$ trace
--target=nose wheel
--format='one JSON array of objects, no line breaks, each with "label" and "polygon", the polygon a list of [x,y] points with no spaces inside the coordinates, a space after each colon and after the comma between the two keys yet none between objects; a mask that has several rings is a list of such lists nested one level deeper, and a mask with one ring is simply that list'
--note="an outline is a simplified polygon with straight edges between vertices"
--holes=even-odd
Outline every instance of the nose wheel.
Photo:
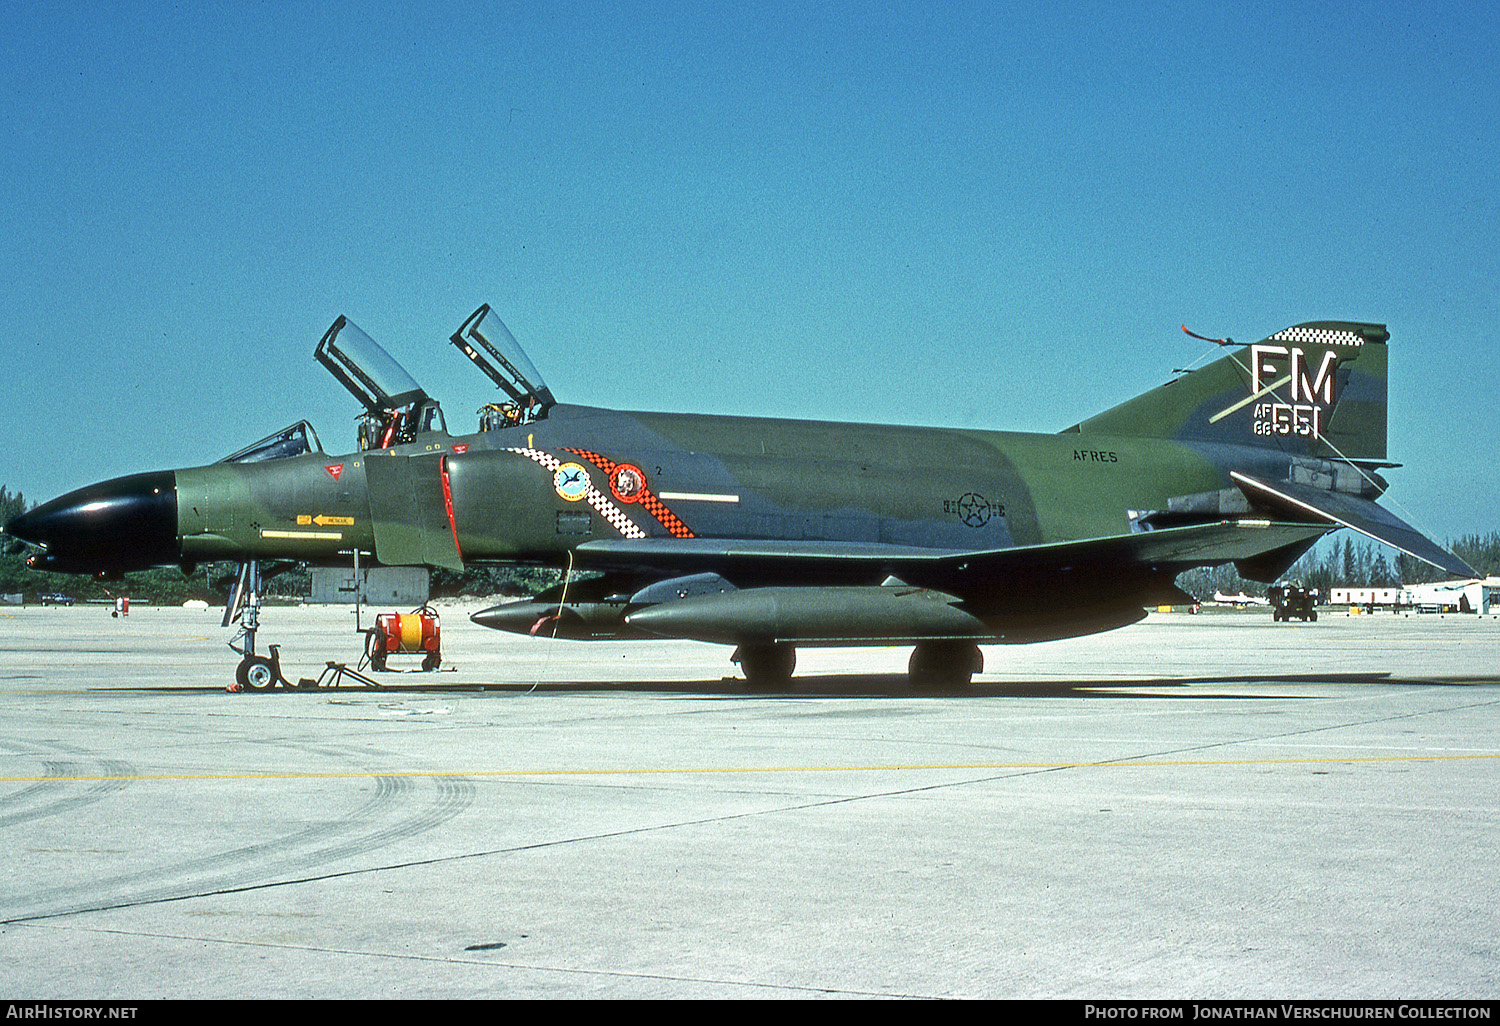
[{"label": "nose wheel", "polygon": [[282,674],[279,661],[279,646],[274,644],[270,648],[271,656],[263,656],[247,654],[238,665],[236,672],[236,680],[242,689],[257,691],[269,689],[279,683],[285,686],[289,686]]}]

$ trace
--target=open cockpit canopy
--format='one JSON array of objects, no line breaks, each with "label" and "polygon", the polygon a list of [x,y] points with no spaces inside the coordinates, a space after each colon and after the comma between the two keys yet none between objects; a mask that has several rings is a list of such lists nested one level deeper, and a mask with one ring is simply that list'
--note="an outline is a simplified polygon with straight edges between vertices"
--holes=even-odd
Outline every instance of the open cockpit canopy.
[{"label": "open cockpit canopy", "polygon": [[367,334],[344,316],[340,316],[327,331],[316,347],[314,357],[366,408],[359,418],[358,440],[360,449],[382,448],[414,440],[418,433],[446,430],[440,407],[398,362]]},{"label": "open cockpit canopy", "polygon": [[543,417],[556,400],[514,337],[497,316],[493,316],[490,305],[485,304],[475,311],[451,337],[453,344],[478,367],[508,396],[508,400],[480,408],[481,431],[529,423]]}]

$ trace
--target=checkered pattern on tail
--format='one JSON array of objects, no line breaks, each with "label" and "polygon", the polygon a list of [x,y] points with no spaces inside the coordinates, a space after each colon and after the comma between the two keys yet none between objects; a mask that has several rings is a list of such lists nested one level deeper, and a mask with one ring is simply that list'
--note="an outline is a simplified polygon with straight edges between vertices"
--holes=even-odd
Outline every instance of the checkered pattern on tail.
[{"label": "checkered pattern on tail", "polygon": [[1270,336],[1269,340],[1274,341],[1328,345],[1362,346],[1365,340],[1360,334],[1352,330],[1342,329],[1303,327],[1291,327]]}]

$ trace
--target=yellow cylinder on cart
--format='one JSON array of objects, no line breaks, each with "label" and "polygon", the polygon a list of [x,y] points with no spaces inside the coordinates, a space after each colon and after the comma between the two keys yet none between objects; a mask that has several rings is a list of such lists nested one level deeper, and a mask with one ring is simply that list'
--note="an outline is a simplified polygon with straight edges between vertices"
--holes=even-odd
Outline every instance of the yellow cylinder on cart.
[{"label": "yellow cylinder on cart", "polygon": [[387,670],[387,656],[394,654],[416,654],[422,656],[422,670],[436,670],[441,663],[439,616],[427,605],[409,614],[389,613],[376,616],[376,627],[368,632],[367,655],[373,668],[378,671]]},{"label": "yellow cylinder on cart", "polygon": [[437,615],[424,611],[407,614],[380,614],[377,618],[377,628],[383,637],[385,653],[414,653],[435,652],[439,650],[439,628]]}]

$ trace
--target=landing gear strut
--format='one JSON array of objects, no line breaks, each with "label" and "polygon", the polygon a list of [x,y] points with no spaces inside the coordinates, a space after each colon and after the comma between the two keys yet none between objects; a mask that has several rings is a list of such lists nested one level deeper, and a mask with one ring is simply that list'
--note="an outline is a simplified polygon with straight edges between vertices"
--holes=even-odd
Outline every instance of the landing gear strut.
[{"label": "landing gear strut", "polygon": [[263,584],[259,560],[250,560],[240,565],[237,582],[229,595],[221,625],[227,628],[238,618],[241,623],[239,633],[229,643],[230,648],[241,653],[244,657],[237,672],[237,678],[243,686],[252,666],[262,665],[266,661],[256,656],[255,646],[261,603],[261,591]]},{"label": "landing gear strut", "polygon": [[963,641],[926,641],[917,643],[910,660],[908,675],[912,686],[922,688],[956,688],[970,685],[973,674],[983,671],[983,653],[977,644]]},{"label": "landing gear strut", "polygon": [[749,684],[754,687],[779,688],[788,687],[797,661],[794,645],[784,643],[760,643],[738,645],[730,660],[739,664]]},{"label": "landing gear strut", "polygon": [[238,609],[243,603],[240,632],[229,644],[232,649],[241,653],[243,657],[236,670],[236,681],[240,689],[265,690],[279,684],[289,686],[282,675],[278,645],[270,645],[268,657],[256,653],[256,642],[262,598],[263,581],[260,562],[253,559],[241,565],[237,584],[231,592],[225,611],[222,626],[227,627],[234,621]]}]

